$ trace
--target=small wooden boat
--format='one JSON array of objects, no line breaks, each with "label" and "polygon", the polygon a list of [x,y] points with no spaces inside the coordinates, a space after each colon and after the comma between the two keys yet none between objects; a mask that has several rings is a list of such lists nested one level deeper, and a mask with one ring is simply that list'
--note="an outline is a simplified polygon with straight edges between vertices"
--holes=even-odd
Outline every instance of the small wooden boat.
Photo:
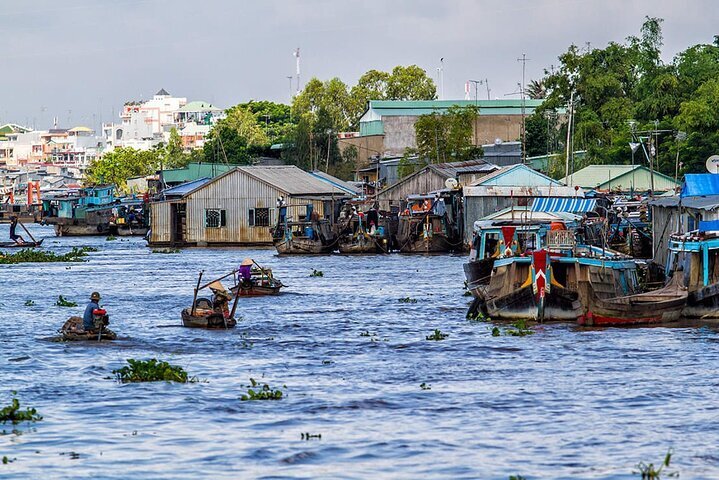
[{"label": "small wooden boat", "polygon": [[230,288],[230,290],[234,296],[250,297],[257,296],[277,295],[280,293],[280,289],[284,286],[279,280],[273,278],[269,278],[256,277],[253,275],[252,279],[248,281],[243,279],[236,285]]},{"label": "small wooden boat", "polygon": [[[240,296],[236,296],[231,311],[228,308],[228,302],[232,298],[232,294],[224,288],[220,280],[236,273],[234,271],[208,283],[201,285],[204,270],[199,275],[196,288],[194,290],[193,302],[191,307],[186,308],[181,311],[181,316],[184,327],[193,328],[218,329],[227,329],[235,327],[237,322],[234,317],[237,306],[237,300]],[[213,293],[213,299],[203,298],[198,298],[198,292],[208,287]]]},{"label": "small wooden boat", "polygon": [[38,241],[20,243],[12,242],[0,242],[0,248],[33,248],[41,246],[44,240],[43,238]]},{"label": "small wooden boat", "polygon": [[580,325],[587,326],[620,326],[657,324],[675,321],[679,319],[688,299],[688,291],[682,284],[681,275],[677,271],[671,281],[663,288],[645,293],[604,299],[600,298],[594,290],[590,282],[583,282],[583,289],[587,303],[587,310],[585,314],[579,316],[577,320]]},{"label": "small wooden boat", "polygon": [[64,341],[93,341],[114,340],[117,338],[116,333],[104,326],[99,332],[89,332],[84,329],[82,317],[74,316],[69,318],[58,332],[61,334],[61,339]]},{"label": "small wooden boat", "polygon": [[237,323],[234,318],[229,318],[225,319],[223,315],[211,309],[205,309],[195,308],[193,313],[193,308],[184,308],[181,313],[184,327],[193,328],[216,329],[227,329],[235,327]]}]

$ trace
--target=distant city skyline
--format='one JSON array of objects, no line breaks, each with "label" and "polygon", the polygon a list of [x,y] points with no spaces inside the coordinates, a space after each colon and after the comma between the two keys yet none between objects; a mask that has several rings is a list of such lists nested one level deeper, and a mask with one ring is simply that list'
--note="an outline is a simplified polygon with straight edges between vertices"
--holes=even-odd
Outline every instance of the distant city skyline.
[{"label": "distant city skyline", "polygon": [[[300,47],[303,85],[313,76],[323,80],[337,76],[350,86],[368,69],[388,70],[397,65],[417,64],[436,80],[442,57],[444,99],[463,99],[466,80],[488,80],[492,98],[516,98],[523,68],[518,59],[527,54],[526,81],[541,78],[544,70],[558,64],[557,57],[572,43],[582,48],[604,46],[610,41],[623,42],[628,35],[637,35],[646,15],[663,18],[663,61],[670,61],[676,53],[695,43],[711,43],[717,31],[717,8],[708,0],[687,1],[682,4],[667,0],[626,2],[618,0],[597,1],[527,0],[509,2],[460,0],[441,2],[422,0],[335,2],[328,0],[247,2],[224,0],[210,0],[200,4],[183,0],[122,0],[111,2],[96,0],[68,0],[61,3],[43,0],[31,4],[15,2],[0,12],[0,38],[4,47],[0,80],[0,123],[16,123],[40,129],[50,128],[56,116],[59,128],[86,125],[98,130],[100,122],[118,121],[118,113],[125,101],[150,99],[160,89],[189,100],[204,100],[224,108],[256,98],[289,103],[290,91],[288,76],[295,76],[295,50]],[[486,86],[480,86],[479,98],[486,98]]]}]

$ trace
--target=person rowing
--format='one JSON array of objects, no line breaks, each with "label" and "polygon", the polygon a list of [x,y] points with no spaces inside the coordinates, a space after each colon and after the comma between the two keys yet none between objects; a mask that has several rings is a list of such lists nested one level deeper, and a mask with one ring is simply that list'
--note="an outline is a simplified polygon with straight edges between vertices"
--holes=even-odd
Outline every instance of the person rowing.
[{"label": "person rowing", "polygon": [[18,221],[18,216],[11,216],[10,219],[11,220],[10,227],[10,239],[14,241],[17,244],[21,245],[26,243],[22,236],[18,235],[16,232]]}]

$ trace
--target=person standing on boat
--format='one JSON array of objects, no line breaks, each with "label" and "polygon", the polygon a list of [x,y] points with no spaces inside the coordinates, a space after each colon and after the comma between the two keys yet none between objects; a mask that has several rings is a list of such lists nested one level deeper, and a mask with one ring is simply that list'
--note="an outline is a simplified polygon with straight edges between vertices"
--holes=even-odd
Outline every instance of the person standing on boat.
[{"label": "person standing on boat", "polygon": [[83,317],[83,324],[85,331],[90,331],[94,330],[94,316],[93,314],[94,310],[99,309],[99,302],[101,298],[100,294],[97,292],[92,292],[90,297],[90,301],[87,305]]},{"label": "person standing on boat", "polygon": [[18,222],[18,216],[11,216],[10,219],[11,220],[10,227],[10,239],[14,241],[17,244],[22,244],[26,243],[22,236],[21,236],[16,233],[16,229]]}]

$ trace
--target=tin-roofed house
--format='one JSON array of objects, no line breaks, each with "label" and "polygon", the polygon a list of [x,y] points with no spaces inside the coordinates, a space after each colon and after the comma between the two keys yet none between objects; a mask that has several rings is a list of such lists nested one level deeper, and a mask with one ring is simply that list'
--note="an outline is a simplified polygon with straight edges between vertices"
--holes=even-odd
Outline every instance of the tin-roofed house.
[{"label": "tin-roofed house", "polygon": [[354,195],[354,191],[345,188],[340,180],[310,174],[294,166],[241,166],[210,179],[204,178],[166,190],[164,200],[151,203],[151,231],[148,243],[153,246],[215,246],[272,245],[270,229],[277,221],[277,201],[281,196],[288,207],[287,215],[299,218],[305,214],[307,204],[312,204],[314,210],[323,218],[333,219],[341,201]]}]

